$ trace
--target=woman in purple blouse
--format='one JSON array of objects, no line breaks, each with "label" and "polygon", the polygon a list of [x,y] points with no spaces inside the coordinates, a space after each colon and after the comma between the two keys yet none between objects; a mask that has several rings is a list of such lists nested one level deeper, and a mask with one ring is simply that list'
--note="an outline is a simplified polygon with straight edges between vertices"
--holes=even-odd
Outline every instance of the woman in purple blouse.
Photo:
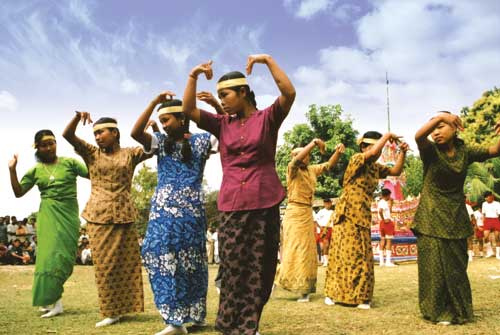
[{"label": "woman in purple blouse", "polygon": [[221,213],[221,222],[218,233],[219,243],[221,286],[219,309],[215,327],[225,334],[251,335],[258,334],[259,322],[263,308],[270,295],[276,270],[279,239],[279,205],[285,196],[285,192],[281,184],[275,169],[275,155],[279,128],[289,111],[295,99],[295,89],[287,76],[270,55],[249,55],[246,70],[249,76],[255,63],[262,63],[267,65],[281,94],[272,105],[261,110],[257,109],[254,93],[250,89],[244,75],[237,71],[228,73],[221,77],[217,84],[217,92],[226,115],[216,115],[196,108],[196,87],[198,75],[204,73],[207,79],[211,79],[213,74],[210,62],[198,65],[190,72],[183,99],[184,103],[184,113],[202,129],[209,131],[218,138],[223,175],[223,179],[218,199],[218,208]]}]

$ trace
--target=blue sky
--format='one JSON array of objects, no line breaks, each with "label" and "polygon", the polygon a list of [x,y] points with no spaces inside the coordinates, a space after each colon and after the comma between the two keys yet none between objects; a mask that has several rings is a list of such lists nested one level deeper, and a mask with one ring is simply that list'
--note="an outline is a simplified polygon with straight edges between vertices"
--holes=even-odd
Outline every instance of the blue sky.
[{"label": "blue sky", "polygon": [[[372,129],[385,131],[385,71],[389,71],[391,84],[390,93],[393,131],[402,134],[411,144],[416,129],[436,111],[446,109],[456,112],[478,98],[482,92],[498,84],[500,63],[500,2],[493,0],[476,1],[458,0],[413,0],[359,1],[330,0],[220,1],[70,1],[0,1],[0,113],[2,121],[0,161],[5,165],[0,171],[0,215],[10,213],[21,216],[37,209],[38,195],[35,190],[21,199],[14,199],[11,193],[6,164],[14,152],[21,156],[17,172],[21,175],[34,163],[31,146],[35,130],[49,128],[60,134],[76,109],[90,111],[95,117],[110,116],[118,118],[125,145],[136,145],[127,135],[135,119],[154,95],[165,89],[175,90],[181,97],[188,72],[195,64],[213,59],[215,79],[229,70],[243,70],[249,53],[270,53],[289,75],[297,90],[297,99],[282,129],[282,133],[303,120],[309,104],[342,104],[346,113],[353,117],[355,127],[361,132]],[[257,66],[249,81],[256,94],[259,106],[264,107],[273,101],[278,92],[265,66]],[[220,184],[220,167],[216,156],[207,165],[207,181],[213,189]],[[75,156],[70,147],[59,137],[59,155]],[[84,204],[88,197],[88,182],[80,182],[80,203]],[[215,81],[200,79],[199,88],[214,91]],[[80,128],[78,134],[93,142],[90,128]]]}]

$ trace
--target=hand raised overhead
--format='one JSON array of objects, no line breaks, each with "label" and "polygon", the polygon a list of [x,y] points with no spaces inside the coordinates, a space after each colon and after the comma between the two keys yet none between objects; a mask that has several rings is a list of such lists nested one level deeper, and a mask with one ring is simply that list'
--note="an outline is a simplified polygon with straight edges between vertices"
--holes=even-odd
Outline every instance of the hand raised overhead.
[{"label": "hand raised overhead", "polygon": [[18,159],[18,154],[14,154],[12,159],[10,160],[8,164],[9,168],[9,170],[15,170],[17,165]]},{"label": "hand raised overhead", "polygon": [[211,59],[210,61],[198,65],[194,67],[191,71],[189,75],[190,76],[196,79],[197,79],[200,74],[204,73],[207,80],[208,80],[212,79],[213,75],[212,65],[213,61]]},{"label": "hand raised overhead", "polygon": [[90,113],[85,111],[76,111],[76,113],[79,117],[82,122],[83,125],[94,123],[93,122],[91,118]]},{"label": "hand raised overhead", "polygon": [[268,59],[270,58],[270,55],[266,54],[256,54],[248,56],[246,67],[246,71],[247,75],[250,75],[252,73],[253,67],[253,66],[255,63],[259,63],[266,64]]}]

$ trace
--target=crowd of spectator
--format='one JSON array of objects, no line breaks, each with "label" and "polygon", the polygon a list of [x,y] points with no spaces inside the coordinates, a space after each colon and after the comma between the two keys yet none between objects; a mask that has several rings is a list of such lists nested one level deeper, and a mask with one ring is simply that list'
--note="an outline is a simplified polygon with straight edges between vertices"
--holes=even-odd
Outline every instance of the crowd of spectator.
[{"label": "crowd of spectator", "polygon": [[0,264],[10,264],[14,265],[21,264],[31,264],[35,263],[36,257],[37,242],[36,239],[36,220],[34,217],[26,218],[19,222],[15,216],[5,216],[0,218]]},{"label": "crowd of spectator", "polygon": [[[36,260],[37,245],[36,228],[36,217],[24,218],[21,222],[14,216],[4,216],[0,218],[0,264],[19,265],[34,264]],[[92,258],[89,240],[86,230],[83,227],[80,231],[80,235],[78,243],[78,249],[76,257],[76,263],[84,265],[92,265]]]}]

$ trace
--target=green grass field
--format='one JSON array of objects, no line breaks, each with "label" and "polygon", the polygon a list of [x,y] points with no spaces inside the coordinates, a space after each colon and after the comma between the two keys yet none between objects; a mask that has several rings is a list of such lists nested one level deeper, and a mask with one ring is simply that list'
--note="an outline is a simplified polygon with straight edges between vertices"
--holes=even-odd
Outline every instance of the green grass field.
[{"label": "green grass field", "polygon": [[[323,304],[323,288],[325,273],[324,267],[319,269],[318,293],[312,296],[312,303],[295,303],[296,296],[280,289],[275,290],[271,299],[265,308],[260,330],[263,335],[300,334],[326,335],[331,334],[500,334],[500,279],[493,279],[489,276],[500,276],[500,260],[490,259],[476,259],[469,268],[469,274],[473,291],[473,296],[476,321],[462,326],[439,326],[423,321],[419,316],[417,301],[417,264],[407,264],[392,268],[376,268],[376,283],[373,308],[367,311],[337,306],[327,306]],[[164,328],[163,322],[155,307],[147,276],[144,271],[145,293],[145,313],[126,316],[120,323],[104,328],[95,328],[95,323],[100,320],[93,269],[89,266],[76,266],[73,274],[66,284],[63,300],[65,313],[52,319],[41,319],[39,311],[31,306],[31,284],[34,266],[0,266],[0,334],[152,334]],[[209,324],[205,329],[192,332],[198,334],[219,334],[213,328],[218,302],[218,297],[212,282],[218,268],[211,266],[207,320]]]}]

